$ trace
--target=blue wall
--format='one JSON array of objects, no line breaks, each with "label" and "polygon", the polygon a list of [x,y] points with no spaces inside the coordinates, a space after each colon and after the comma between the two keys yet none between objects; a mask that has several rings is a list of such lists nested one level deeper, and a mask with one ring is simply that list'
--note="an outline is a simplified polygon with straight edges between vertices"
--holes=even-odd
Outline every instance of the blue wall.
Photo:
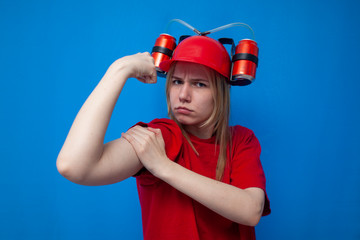
[{"label": "blue wall", "polygon": [[[360,89],[359,65],[360,43],[360,2],[353,0],[305,1],[204,1],[130,1],[126,3],[112,0],[96,1],[40,1],[0,0],[0,67],[1,85],[0,90],[1,152],[0,185],[0,239],[142,239],[140,210],[134,178],[111,186],[94,187],[78,186],[58,175],[55,165],[56,158],[77,111],[113,61],[122,56],[143,51],[150,51],[158,35],[163,32],[169,20],[175,18],[183,19],[201,30],[207,30],[232,22],[246,22],[254,28],[260,49],[260,59],[256,82],[248,87],[232,87],[232,122],[246,126],[254,130],[262,144],[262,160],[268,182],[268,194],[271,200],[272,214],[263,218],[257,228],[258,239],[360,239],[360,159],[359,155]],[[144,85],[132,79],[127,84],[116,108],[106,137],[107,141],[116,138],[132,124],[166,116],[163,79],[157,85]],[[249,37],[247,30],[234,28],[213,36],[230,36],[238,40]],[[175,36],[192,33],[180,25],[174,24],[169,32]]]}]

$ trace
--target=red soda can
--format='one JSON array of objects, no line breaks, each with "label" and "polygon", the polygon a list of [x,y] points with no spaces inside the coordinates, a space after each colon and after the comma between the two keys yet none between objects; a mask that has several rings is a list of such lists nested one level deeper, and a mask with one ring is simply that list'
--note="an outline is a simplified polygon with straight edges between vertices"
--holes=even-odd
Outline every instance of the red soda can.
[{"label": "red soda can", "polygon": [[168,34],[160,34],[160,35],[156,40],[155,44],[152,50],[152,56],[154,59],[156,70],[161,74],[165,74],[165,72],[160,69],[159,66],[162,61],[169,60],[172,56],[174,48],[175,50],[176,44],[176,39],[170,35]]},{"label": "red soda can", "polygon": [[254,41],[249,39],[245,39],[240,41],[235,50],[235,54],[232,59],[233,64],[232,69],[232,75],[230,80],[230,84],[233,85],[244,86],[252,83],[255,78],[257,65],[258,65],[258,51],[257,43]]}]

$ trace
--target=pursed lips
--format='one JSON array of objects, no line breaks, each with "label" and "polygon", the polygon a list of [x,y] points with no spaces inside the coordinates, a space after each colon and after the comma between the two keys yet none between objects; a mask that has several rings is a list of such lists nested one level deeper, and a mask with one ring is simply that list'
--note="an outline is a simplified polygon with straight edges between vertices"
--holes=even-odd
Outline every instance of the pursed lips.
[{"label": "pursed lips", "polygon": [[178,106],[180,107],[176,107],[175,110],[180,113],[187,114],[189,114],[194,111],[192,110],[182,106]]}]

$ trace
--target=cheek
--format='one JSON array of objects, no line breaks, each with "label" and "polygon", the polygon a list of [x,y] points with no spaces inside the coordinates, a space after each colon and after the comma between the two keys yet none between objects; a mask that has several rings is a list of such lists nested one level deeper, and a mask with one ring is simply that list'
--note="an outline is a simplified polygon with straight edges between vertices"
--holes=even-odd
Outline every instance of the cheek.
[{"label": "cheek", "polygon": [[215,108],[214,107],[214,100],[212,94],[206,94],[202,99],[201,104],[202,106],[206,106],[211,109]]},{"label": "cheek", "polygon": [[209,98],[208,104],[208,106],[207,104],[210,113],[212,113],[214,109],[214,102],[212,98],[210,100]]},{"label": "cheek", "polygon": [[212,109],[210,110],[211,114],[213,112],[215,107],[215,102],[213,101],[215,101],[213,96],[211,93],[208,97],[208,102],[209,106],[208,104],[209,109]]},{"label": "cheek", "polygon": [[170,106],[173,106],[175,102],[176,98],[176,95],[174,91],[170,89],[169,92],[169,102]]}]

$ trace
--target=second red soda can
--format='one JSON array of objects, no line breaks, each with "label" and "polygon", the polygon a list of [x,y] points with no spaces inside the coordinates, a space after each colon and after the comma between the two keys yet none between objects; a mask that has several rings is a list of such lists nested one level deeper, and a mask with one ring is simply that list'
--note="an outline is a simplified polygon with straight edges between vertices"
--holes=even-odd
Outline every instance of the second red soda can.
[{"label": "second red soda can", "polygon": [[254,41],[249,39],[245,39],[240,41],[235,50],[235,54],[232,59],[233,63],[231,80],[230,81],[231,85],[238,85],[242,86],[250,84],[255,78],[257,65],[258,65],[258,51],[257,43]]},{"label": "second red soda can", "polygon": [[162,61],[169,60],[172,56],[174,48],[175,50],[176,44],[176,39],[170,35],[168,34],[161,34],[157,39],[154,46],[152,50],[152,56],[154,59],[156,69],[159,73],[164,74],[166,73],[160,69],[159,66]]}]

